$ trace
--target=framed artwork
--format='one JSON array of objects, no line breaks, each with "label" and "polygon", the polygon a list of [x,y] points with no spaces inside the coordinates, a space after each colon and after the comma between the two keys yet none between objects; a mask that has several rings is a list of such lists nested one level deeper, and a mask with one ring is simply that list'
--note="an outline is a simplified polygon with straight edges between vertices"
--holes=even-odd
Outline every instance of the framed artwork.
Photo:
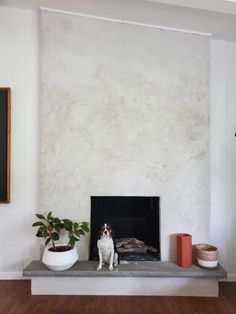
[{"label": "framed artwork", "polygon": [[5,203],[10,203],[10,166],[11,144],[11,89],[8,87],[0,87],[0,204]]}]

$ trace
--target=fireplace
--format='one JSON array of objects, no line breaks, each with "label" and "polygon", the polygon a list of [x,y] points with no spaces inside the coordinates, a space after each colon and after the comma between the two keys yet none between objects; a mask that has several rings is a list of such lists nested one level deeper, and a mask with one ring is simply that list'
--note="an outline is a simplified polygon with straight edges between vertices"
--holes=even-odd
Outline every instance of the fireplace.
[{"label": "fireplace", "polygon": [[97,246],[98,232],[101,226],[105,223],[110,224],[113,230],[113,236],[116,242],[117,248],[121,260],[160,260],[159,225],[159,197],[137,196],[91,196],[91,228],[90,251],[90,260],[97,260],[98,258]]}]

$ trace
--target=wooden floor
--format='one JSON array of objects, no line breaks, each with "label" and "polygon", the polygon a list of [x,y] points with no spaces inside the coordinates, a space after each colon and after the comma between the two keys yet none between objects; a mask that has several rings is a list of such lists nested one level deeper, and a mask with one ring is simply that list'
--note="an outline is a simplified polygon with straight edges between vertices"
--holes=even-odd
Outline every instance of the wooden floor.
[{"label": "wooden floor", "polygon": [[[149,297],[105,296],[31,296],[30,291],[30,281],[25,280],[11,281],[0,281],[0,314],[8,314],[12,313],[17,314],[32,314],[61,313],[68,314],[72,313],[87,314],[94,314],[98,313],[105,314],[120,314],[118,313],[147,314],[157,313],[164,314],[195,314],[199,313],[206,314],[236,314],[236,283],[220,283],[220,297],[216,298],[184,297]],[[107,288],[112,290],[112,287]]]}]

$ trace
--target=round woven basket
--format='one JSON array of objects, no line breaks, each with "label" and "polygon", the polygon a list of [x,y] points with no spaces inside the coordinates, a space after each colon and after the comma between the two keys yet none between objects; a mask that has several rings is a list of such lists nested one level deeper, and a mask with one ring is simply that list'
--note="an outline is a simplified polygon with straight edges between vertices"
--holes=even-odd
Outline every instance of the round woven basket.
[{"label": "round woven basket", "polygon": [[216,261],[218,258],[218,249],[216,247],[209,244],[200,244],[196,245],[196,254],[198,259],[205,261]]}]

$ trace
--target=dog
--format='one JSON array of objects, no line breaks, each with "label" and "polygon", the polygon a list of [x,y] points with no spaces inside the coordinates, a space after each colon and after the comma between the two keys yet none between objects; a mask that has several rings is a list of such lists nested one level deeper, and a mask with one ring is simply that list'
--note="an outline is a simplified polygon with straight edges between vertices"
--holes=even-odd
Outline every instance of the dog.
[{"label": "dog", "polygon": [[101,228],[99,234],[99,241],[98,239],[97,244],[99,259],[99,264],[97,268],[98,271],[102,269],[102,266],[104,263],[109,264],[109,270],[112,271],[113,269],[113,265],[118,267],[119,258],[118,253],[116,250],[115,242],[112,237],[112,230],[110,226],[105,223]]}]

